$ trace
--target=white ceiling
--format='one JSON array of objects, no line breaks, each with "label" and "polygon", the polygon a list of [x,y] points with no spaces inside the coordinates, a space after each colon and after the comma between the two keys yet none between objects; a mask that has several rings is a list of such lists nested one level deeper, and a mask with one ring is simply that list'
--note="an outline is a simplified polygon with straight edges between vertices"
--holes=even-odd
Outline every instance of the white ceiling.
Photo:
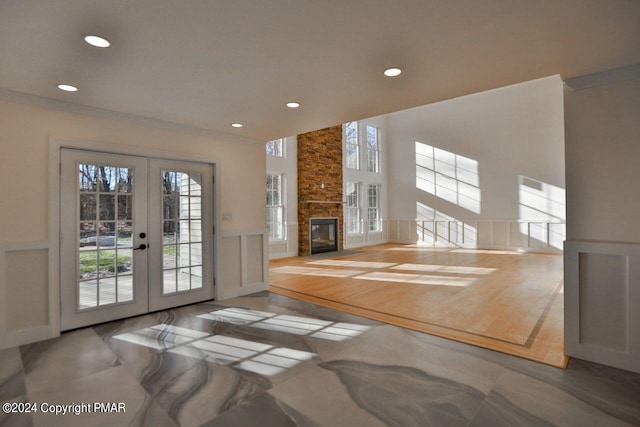
[{"label": "white ceiling", "polygon": [[[49,98],[263,140],[300,133],[351,120],[360,119],[555,74],[566,79],[640,62],[640,1],[634,0],[181,0],[0,0],[0,88]],[[98,34],[112,41],[109,49],[93,48],[82,41],[84,34]],[[400,66],[405,72],[397,78],[385,78],[381,71],[390,66]],[[56,88],[57,83],[69,83],[80,87],[77,93],[63,93]],[[286,101],[299,101],[303,106],[295,111],[285,107]],[[230,128],[232,121],[245,123],[242,129]]]}]

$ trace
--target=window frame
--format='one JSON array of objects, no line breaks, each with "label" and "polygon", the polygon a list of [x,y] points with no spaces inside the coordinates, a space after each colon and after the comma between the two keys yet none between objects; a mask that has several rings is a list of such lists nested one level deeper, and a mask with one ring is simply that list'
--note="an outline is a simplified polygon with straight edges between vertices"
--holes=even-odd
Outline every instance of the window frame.
[{"label": "window frame", "polygon": [[[371,232],[382,232],[382,227],[380,215],[380,192],[381,184],[369,184],[367,188],[367,219],[369,224],[368,231]],[[375,194],[374,193],[375,200],[374,207],[371,203],[372,199],[372,188]],[[373,222],[371,217],[372,212],[375,214]]]},{"label": "window frame", "polygon": [[[349,235],[358,235],[363,234],[361,204],[360,198],[361,188],[361,183],[357,182],[346,182],[346,201],[344,207],[344,212],[346,228],[346,233]],[[355,196],[350,195],[349,186],[352,185],[355,192]],[[355,218],[352,217],[352,213],[355,213]],[[351,204],[355,201],[355,205]],[[355,227],[351,226],[355,224]]]},{"label": "window frame", "polygon": [[[379,128],[368,124],[366,126],[367,148],[367,171],[373,173],[380,173],[380,141]],[[375,148],[371,150],[371,141],[369,137],[369,129],[373,129],[375,132]]]},{"label": "window frame", "polygon": [[[345,150],[344,148],[345,158],[345,168],[353,170],[360,170],[361,167],[360,162],[360,153],[361,151],[359,133],[359,121],[352,121],[350,122],[346,122],[343,126],[344,130]],[[349,134],[349,129],[352,125],[356,136]],[[350,159],[355,159],[355,165],[350,163]],[[353,152],[349,153],[351,149]]]},{"label": "window frame", "polygon": [[[286,202],[285,198],[286,178],[284,173],[278,172],[267,172],[266,177],[266,203],[267,215],[266,220],[268,232],[268,238],[270,242],[279,241],[283,241],[287,239],[286,224]],[[270,209],[276,209],[280,214],[280,221],[269,221],[270,217],[269,218]],[[280,233],[274,233],[271,224],[279,225]],[[274,177],[278,177],[279,184],[277,189],[273,187]],[[279,203],[274,204],[273,202],[275,194],[278,194]],[[271,199],[273,203],[269,204],[269,192],[272,193]],[[271,181],[272,185],[269,189],[269,176],[272,177]]]},{"label": "window frame", "polygon": [[[281,158],[286,158],[286,145],[285,138],[279,138],[267,142],[265,145],[265,150],[266,154],[272,157]],[[269,147],[274,145],[275,142],[275,154],[269,151]]]}]

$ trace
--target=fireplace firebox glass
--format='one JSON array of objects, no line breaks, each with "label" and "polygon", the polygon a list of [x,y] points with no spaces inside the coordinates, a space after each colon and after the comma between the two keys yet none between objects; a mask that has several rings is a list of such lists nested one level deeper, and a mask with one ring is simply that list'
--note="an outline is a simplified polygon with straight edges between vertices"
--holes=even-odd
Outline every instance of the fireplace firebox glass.
[{"label": "fireplace firebox glass", "polygon": [[335,218],[326,219],[326,218],[315,219],[311,218],[311,254],[321,253],[325,252],[336,251],[338,250],[338,239],[337,234],[338,229],[337,224],[338,220]]}]

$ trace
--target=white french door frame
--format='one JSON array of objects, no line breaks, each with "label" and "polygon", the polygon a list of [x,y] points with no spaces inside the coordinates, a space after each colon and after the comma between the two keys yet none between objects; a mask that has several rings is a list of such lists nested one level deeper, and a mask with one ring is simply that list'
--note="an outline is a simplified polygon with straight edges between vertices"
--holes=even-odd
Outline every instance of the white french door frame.
[{"label": "white french door frame", "polygon": [[[164,263],[163,259],[163,219],[161,215],[150,215],[148,236],[149,240],[149,255],[152,260],[159,261],[159,266],[149,270],[149,288],[149,311],[155,311],[192,303],[198,300],[205,300],[214,297],[205,284],[211,280],[215,266],[210,263],[201,262],[202,277],[205,287],[165,294],[162,287],[156,284],[163,284]],[[149,163],[150,177],[150,184],[160,186],[161,176],[164,171],[174,171],[182,173],[195,174],[205,177],[200,184],[202,194],[211,193],[212,172],[209,164],[152,158]],[[200,223],[200,242],[196,244],[202,252],[198,259],[210,259],[212,250],[211,244],[212,224],[210,220],[213,208],[210,198],[201,198],[202,202],[200,219],[195,221]],[[155,191],[149,188],[149,208],[163,206],[163,195],[159,189]],[[192,248],[188,251],[192,255]]]},{"label": "white french door frame", "polygon": [[[73,140],[51,137],[49,141],[49,219],[48,223],[50,248],[49,253],[49,281],[48,285],[49,305],[49,323],[51,330],[51,337],[59,336],[61,331],[60,256],[60,215],[61,199],[60,195],[61,183],[61,149],[72,149],[119,155],[145,157],[150,158],[210,164],[215,178],[219,169],[219,162],[216,157],[202,154],[181,153],[130,146],[89,141]],[[218,299],[220,289],[219,282],[221,260],[220,241],[220,233],[215,233],[213,237],[213,264],[214,298]],[[213,225],[216,230],[220,230],[220,218],[219,214],[220,196],[217,190],[219,182],[217,178],[213,183],[212,190],[213,194],[212,199],[213,205],[212,214]]]},{"label": "white french door frame", "polygon": [[[68,330],[108,321],[148,313],[149,267],[148,251],[132,249],[142,244],[147,244],[147,238],[138,237],[138,233],[147,233],[148,209],[148,159],[144,157],[118,155],[82,150],[70,150],[65,148],[61,150],[61,182],[63,186],[60,194],[61,206],[60,260],[61,266],[60,276],[61,282],[61,329]],[[96,280],[95,301],[87,295],[89,306],[79,309],[83,299],[78,280],[78,257],[83,251],[78,251],[79,226],[82,222],[78,199],[78,192],[82,198],[82,191],[78,187],[78,164],[105,165],[128,169],[133,172],[133,186],[124,197],[131,198],[132,216],[121,222],[132,224],[131,242],[123,249],[119,243],[121,237],[117,226],[118,218],[117,214],[112,218],[102,218],[98,221],[97,215],[100,210],[96,207],[92,219],[96,232],[101,221],[114,220],[115,245],[104,248],[100,239],[96,240],[95,251],[90,250],[84,254],[96,254],[112,253],[117,254],[124,252],[130,254],[133,271],[126,275],[120,275],[115,268],[113,277],[81,281],[86,283]],[[99,304],[102,294],[103,286],[98,284],[104,281],[113,281],[114,290],[113,301],[104,305]],[[128,286],[119,284],[125,277],[129,279],[133,293],[122,303],[120,289]],[[98,197],[102,200],[102,194]]]}]

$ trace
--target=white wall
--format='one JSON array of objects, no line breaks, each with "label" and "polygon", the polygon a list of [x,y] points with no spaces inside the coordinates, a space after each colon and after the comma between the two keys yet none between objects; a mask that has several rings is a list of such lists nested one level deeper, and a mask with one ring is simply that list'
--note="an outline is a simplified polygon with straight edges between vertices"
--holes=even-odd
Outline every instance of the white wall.
[{"label": "white wall", "polygon": [[[0,265],[0,332],[5,335],[8,322],[5,304],[7,300],[22,301],[33,300],[33,305],[20,308],[25,313],[32,313],[33,319],[23,319],[22,326],[32,328],[41,323],[43,307],[55,308],[47,303],[56,298],[45,280],[23,291],[18,282],[6,280],[19,268],[5,264],[14,259],[30,259],[25,250],[49,250],[48,243],[53,238],[49,229],[49,144],[52,137],[68,140],[87,141],[175,153],[216,159],[217,212],[232,213],[232,220],[220,222],[220,230],[226,237],[249,233],[260,234],[266,228],[264,194],[265,170],[265,152],[263,143],[231,135],[200,132],[149,120],[130,117],[115,113],[82,108],[40,98],[10,94],[9,98],[18,98],[19,103],[0,100],[0,183],[0,196],[3,201],[0,205]],[[244,283],[234,283],[241,278],[225,271],[223,264],[215,277],[232,287],[242,287]],[[45,270],[37,277],[52,279]],[[58,313],[48,312],[43,317],[55,318]],[[221,238],[219,251],[224,251],[225,240]],[[266,258],[266,254],[259,254],[260,258]],[[28,291],[28,298],[21,294]],[[242,265],[247,260],[238,260]],[[13,325],[17,330],[22,325]]]},{"label": "white wall", "polygon": [[566,134],[567,216],[567,240],[606,241],[640,243],[640,226],[634,221],[640,211],[640,193],[637,186],[640,181],[640,79],[574,92],[566,92]]},{"label": "white wall", "polygon": [[[562,81],[557,75],[541,79],[403,111],[388,115],[389,165],[389,218],[393,220],[407,220],[437,218],[480,221],[487,220],[505,220],[505,233],[514,241],[527,239],[525,227],[517,220],[564,220],[564,127]],[[437,178],[442,186],[436,187],[421,179],[424,169],[417,166],[427,162],[425,152],[433,152],[431,146],[435,148],[436,163],[434,167],[450,177]],[[555,243],[558,247],[563,239],[556,238]],[[480,230],[475,230],[481,240]],[[512,228],[508,222],[515,221]],[[548,230],[540,229],[544,235]]]},{"label": "white wall", "polygon": [[298,248],[297,189],[297,136],[284,138],[284,158],[266,155],[266,169],[268,173],[279,173],[284,175],[285,185],[285,220],[286,240],[269,241],[269,259],[298,256]]},{"label": "white wall", "polygon": [[[387,150],[389,145],[387,130],[387,115],[358,120],[358,134],[360,145],[360,170],[351,169],[346,167],[346,155],[343,154],[343,199],[346,200],[348,182],[360,183],[360,201],[362,224],[362,232],[350,234],[346,233],[346,217],[343,225],[344,249],[384,243],[388,242],[385,230],[384,221],[388,216],[388,157]],[[368,185],[379,185],[380,191],[379,197],[380,217],[383,222],[381,231],[372,232],[368,231],[367,209],[368,205]],[[366,129],[368,125],[377,128],[380,147],[380,173],[368,172],[367,136]],[[346,140],[343,127],[343,153],[345,153]]]},{"label": "white wall", "polygon": [[640,180],[640,79],[572,92],[568,90],[565,97],[567,205],[567,247],[565,259],[565,350],[569,355],[640,372],[640,252],[640,226],[637,218],[640,211],[640,192],[637,187]]}]

